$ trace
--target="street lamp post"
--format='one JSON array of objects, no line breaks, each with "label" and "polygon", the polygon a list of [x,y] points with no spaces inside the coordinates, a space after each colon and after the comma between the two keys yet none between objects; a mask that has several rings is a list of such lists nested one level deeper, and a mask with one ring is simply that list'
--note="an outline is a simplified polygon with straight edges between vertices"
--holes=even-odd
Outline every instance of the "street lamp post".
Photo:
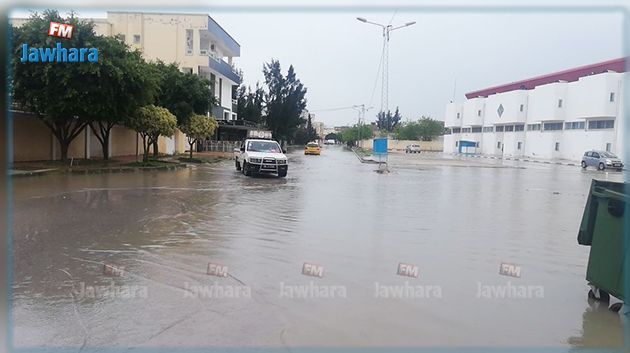
[{"label": "street lamp post", "polygon": [[378,26],[382,28],[383,42],[383,61],[382,72],[381,105],[381,112],[386,112],[388,109],[388,77],[389,65],[388,61],[389,51],[389,46],[390,32],[402,28],[410,26],[416,23],[415,21],[406,23],[402,25],[394,27],[391,24],[385,25],[374,22],[369,21],[366,19],[361,17],[357,17],[357,20],[366,23]]}]

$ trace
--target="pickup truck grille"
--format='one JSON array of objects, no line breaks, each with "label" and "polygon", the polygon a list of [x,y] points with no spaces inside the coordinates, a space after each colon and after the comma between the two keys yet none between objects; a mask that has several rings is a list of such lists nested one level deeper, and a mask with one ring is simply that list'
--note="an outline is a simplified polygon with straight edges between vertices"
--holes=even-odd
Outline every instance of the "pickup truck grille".
[{"label": "pickup truck grille", "polygon": [[264,158],[263,161],[263,163],[268,164],[276,164],[276,160],[273,158]]}]

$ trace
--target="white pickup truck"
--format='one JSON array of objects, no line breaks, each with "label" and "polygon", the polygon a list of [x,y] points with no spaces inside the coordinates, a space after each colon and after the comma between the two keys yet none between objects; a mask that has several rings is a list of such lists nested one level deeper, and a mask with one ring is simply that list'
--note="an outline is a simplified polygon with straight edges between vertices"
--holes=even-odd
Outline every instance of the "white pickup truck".
[{"label": "white pickup truck", "polygon": [[241,171],[244,175],[249,176],[259,174],[277,174],[278,177],[286,177],[288,169],[288,165],[287,158],[280,146],[276,141],[264,139],[246,139],[241,145],[239,150],[235,152],[235,166],[237,171]]}]

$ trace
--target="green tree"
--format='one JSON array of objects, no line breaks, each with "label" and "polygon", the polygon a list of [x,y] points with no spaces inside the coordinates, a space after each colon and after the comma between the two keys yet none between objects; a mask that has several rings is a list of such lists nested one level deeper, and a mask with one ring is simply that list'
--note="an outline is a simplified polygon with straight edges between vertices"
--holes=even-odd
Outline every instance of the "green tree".
[{"label": "green tree", "polygon": [[193,155],[193,145],[199,141],[207,138],[213,135],[217,128],[218,128],[218,124],[215,118],[202,115],[193,114],[184,125],[181,125],[180,128],[187,136],[187,138],[189,145],[190,158],[192,159]]},{"label": "green tree", "polygon": [[[213,83],[201,76],[189,73],[182,73],[175,63],[167,64],[161,61],[156,61],[152,66],[158,78],[159,86],[157,95],[155,101],[155,105],[164,107],[177,117],[178,126],[184,126],[193,114],[205,115],[213,109],[218,103],[212,90]],[[157,141],[155,141],[153,147],[153,153],[156,158],[158,154]]]},{"label": "green tree", "polygon": [[243,85],[239,86],[237,93],[237,109],[236,111],[239,118],[256,124],[260,124],[264,123],[263,117],[263,113],[265,93],[263,88],[259,86],[259,83],[257,82],[254,90],[252,91],[251,87],[246,87]]},{"label": "green tree", "polygon": [[98,37],[96,41],[101,57],[98,67],[100,80],[99,85],[93,88],[84,103],[85,111],[81,114],[88,118],[88,123],[101,145],[104,160],[109,160],[109,141],[112,128],[116,125],[121,123],[131,115],[139,108],[148,104],[153,100],[158,88],[158,79],[147,63],[143,60],[139,51],[132,51],[120,40],[110,37]]},{"label": "green tree", "polygon": [[340,137],[337,133],[329,133],[325,135],[324,139],[327,140],[333,140],[340,141],[341,138]]},{"label": "green tree", "polygon": [[266,111],[265,121],[268,128],[271,130],[274,137],[279,140],[288,140],[293,137],[297,128],[305,122],[301,115],[306,107],[306,100],[305,96],[307,91],[296,75],[292,64],[289,68],[286,77],[282,74],[280,62],[272,59],[270,63],[265,63],[263,69],[267,91],[265,95]]},{"label": "green tree", "polygon": [[126,121],[126,125],[139,133],[142,139],[143,147],[143,161],[146,162],[148,161],[149,146],[157,144],[158,139],[160,135],[167,136],[173,135],[177,126],[177,118],[165,108],[153,105],[149,105],[144,107],[139,108],[135,114]]},{"label": "green tree", "polygon": [[403,140],[417,140],[430,141],[434,138],[443,134],[444,130],[444,122],[433,119],[429,117],[422,116],[418,121],[410,121],[403,124],[396,129],[397,138]]},{"label": "green tree", "polygon": [[312,127],[312,118],[310,114],[307,119],[306,126],[297,129],[294,135],[294,142],[298,144],[305,144],[311,141],[316,140],[320,138],[317,134],[316,130]]},{"label": "green tree", "polygon": [[[93,23],[79,20],[72,13],[64,19],[56,10],[46,10],[41,14],[33,13],[27,23],[12,30],[12,42],[17,44],[13,50],[11,62],[12,67],[11,98],[19,108],[34,113],[51,131],[60,144],[61,160],[67,160],[69,144],[87,127],[88,120],[84,115],[87,102],[93,101],[92,96],[102,85],[100,74],[101,56],[98,64],[88,62],[43,64],[35,62],[21,62],[23,42],[30,47],[53,48],[59,43],[65,48],[95,47],[97,39],[93,29]],[[72,39],[57,40],[47,35],[50,22],[60,22],[74,25],[74,34]]]},{"label": "green tree", "polygon": [[393,115],[390,111],[384,112],[380,112],[377,114],[377,118],[376,122],[379,129],[388,132],[393,132],[399,124],[402,119],[402,117],[400,114],[398,106]]},{"label": "green tree", "polygon": [[342,132],[340,136],[341,137],[340,141],[350,145],[355,145],[359,138],[364,139],[368,139],[373,137],[372,128],[368,125],[359,125],[361,126],[354,125],[354,126]]}]

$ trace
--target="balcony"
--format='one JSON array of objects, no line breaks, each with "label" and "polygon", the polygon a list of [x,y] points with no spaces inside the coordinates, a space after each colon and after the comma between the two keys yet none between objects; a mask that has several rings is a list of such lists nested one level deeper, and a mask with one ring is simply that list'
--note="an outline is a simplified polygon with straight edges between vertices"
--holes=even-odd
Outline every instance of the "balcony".
[{"label": "balcony", "polygon": [[209,67],[213,70],[224,76],[237,84],[241,84],[242,78],[238,72],[229,64],[220,58],[213,55],[209,55]]},{"label": "balcony", "polygon": [[230,121],[237,120],[237,116],[236,112],[224,107],[218,106],[216,106],[212,108],[212,115],[219,121]]},{"label": "balcony", "polygon": [[223,51],[226,56],[236,57],[240,56],[240,44],[235,41],[215,20],[208,16],[208,25],[207,29],[209,33],[210,33],[221,42],[222,45],[228,52]]}]

